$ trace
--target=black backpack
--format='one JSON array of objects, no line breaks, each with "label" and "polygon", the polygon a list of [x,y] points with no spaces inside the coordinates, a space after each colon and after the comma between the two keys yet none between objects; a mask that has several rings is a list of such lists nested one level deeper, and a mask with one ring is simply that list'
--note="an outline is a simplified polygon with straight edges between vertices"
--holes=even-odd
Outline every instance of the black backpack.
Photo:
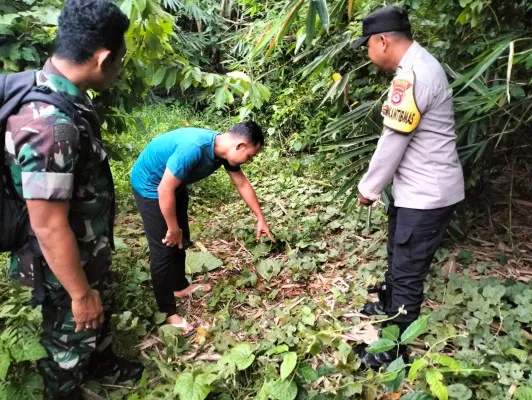
[{"label": "black backpack", "polygon": [[27,242],[30,231],[29,218],[24,200],[19,197],[15,190],[10,171],[5,162],[5,139],[6,125],[8,117],[17,112],[23,104],[36,101],[46,103],[54,106],[70,117],[76,118],[76,111],[74,105],[61,95],[44,86],[36,86],[36,71],[32,70],[0,76],[0,252],[15,251]]}]

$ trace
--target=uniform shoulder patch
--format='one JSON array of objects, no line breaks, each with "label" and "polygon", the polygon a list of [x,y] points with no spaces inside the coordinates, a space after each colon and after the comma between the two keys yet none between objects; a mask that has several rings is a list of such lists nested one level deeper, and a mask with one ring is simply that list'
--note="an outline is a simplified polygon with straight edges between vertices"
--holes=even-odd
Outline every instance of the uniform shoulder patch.
[{"label": "uniform shoulder patch", "polygon": [[54,143],[57,143],[63,141],[77,142],[79,138],[79,132],[77,128],[73,125],[68,123],[57,123],[52,126],[53,133]]},{"label": "uniform shoulder patch", "polygon": [[415,75],[413,71],[407,71],[399,74],[394,78],[386,101],[382,107],[381,114],[384,118],[384,125],[396,131],[407,134],[413,132],[418,125],[421,117],[420,112],[416,104],[414,95]]}]

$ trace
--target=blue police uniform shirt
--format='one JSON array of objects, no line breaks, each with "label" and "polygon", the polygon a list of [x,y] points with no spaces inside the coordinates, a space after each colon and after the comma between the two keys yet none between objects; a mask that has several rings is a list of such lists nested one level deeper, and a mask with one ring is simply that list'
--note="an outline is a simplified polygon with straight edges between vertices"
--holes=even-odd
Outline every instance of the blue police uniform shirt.
[{"label": "blue police uniform shirt", "polygon": [[145,198],[158,199],[157,189],[166,168],[184,184],[194,183],[212,174],[223,165],[229,171],[235,172],[240,170],[240,166],[230,166],[226,160],[216,158],[214,152],[215,137],[221,133],[215,131],[198,128],[181,128],[166,133],[152,140],[141,153],[132,169],[130,181],[133,189]]}]

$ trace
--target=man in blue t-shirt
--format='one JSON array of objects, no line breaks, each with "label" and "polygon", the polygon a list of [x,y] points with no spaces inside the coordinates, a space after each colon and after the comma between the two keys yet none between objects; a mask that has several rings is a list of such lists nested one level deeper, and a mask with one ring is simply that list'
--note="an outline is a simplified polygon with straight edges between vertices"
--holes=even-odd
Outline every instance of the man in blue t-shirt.
[{"label": "man in blue t-shirt", "polygon": [[152,283],[159,311],[167,314],[167,323],[179,328],[188,336],[194,333],[195,329],[183,318],[177,315],[175,297],[185,297],[197,290],[210,291],[210,285],[190,285],[185,276],[185,249],[190,243],[190,235],[188,223],[188,196],[186,185],[196,182],[212,174],[223,165],[236,187],[242,198],[257,217],[257,239],[264,235],[274,240],[260,207],[255,192],[239,166],[251,161],[265,143],[261,127],[254,122],[248,121],[237,124],[223,135],[218,132],[197,128],[183,128],[171,131],[151,141],[142,152],[132,168],[131,183],[136,202],[142,218],[150,250]]}]

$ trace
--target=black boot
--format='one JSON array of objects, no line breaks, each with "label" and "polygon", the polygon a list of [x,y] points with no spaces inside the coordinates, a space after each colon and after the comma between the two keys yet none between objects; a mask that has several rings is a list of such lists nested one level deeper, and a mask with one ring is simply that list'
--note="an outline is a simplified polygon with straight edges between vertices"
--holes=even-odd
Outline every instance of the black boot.
[{"label": "black boot", "polygon": [[390,350],[384,352],[373,354],[368,353],[366,350],[368,346],[364,344],[362,345],[357,345],[354,349],[354,351],[360,359],[365,366],[373,369],[374,370],[379,370],[381,367],[389,364],[400,357],[403,357],[404,362],[408,363],[407,345],[400,345]]},{"label": "black boot", "polygon": [[99,379],[110,376],[116,376],[116,382],[137,381],[141,378],[144,368],[144,367],[140,362],[132,361],[126,359],[118,356],[109,350],[103,353],[94,353],[91,358],[88,376],[93,379]]},{"label": "black boot", "polygon": [[363,314],[369,316],[381,315],[387,312],[387,308],[391,302],[391,287],[385,283],[383,283],[377,287],[373,291],[369,291],[369,293],[377,293],[378,297],[378,302],[369,302],[365,304],[361,312]]},{"label": "black boot", "polygon": [[58,395],[57,393],[54,394],[47,391],[45,391],[45,399],[50,400],[83,400],[81,389],[79,387],[67,394],[62,395]]},{"label": "black boot", "polygon": [[[404,345],[400,345],[384,352],[373,354],[368,353],[366,350],[368,346],[365,344],[360,344],[353,349],[364,365],[377,371],[381,366],[387,365],[400,357],[403,357],[404,362],[408,364],[408,347]],[[410,324],[410,322],[399,322],[392,320],[381,323],[381,329],[379,329],[379,339],[381,336],[382,330],[388,326],[393,325],[397,325],[399,329],[399,337],[407,328]]]}]

